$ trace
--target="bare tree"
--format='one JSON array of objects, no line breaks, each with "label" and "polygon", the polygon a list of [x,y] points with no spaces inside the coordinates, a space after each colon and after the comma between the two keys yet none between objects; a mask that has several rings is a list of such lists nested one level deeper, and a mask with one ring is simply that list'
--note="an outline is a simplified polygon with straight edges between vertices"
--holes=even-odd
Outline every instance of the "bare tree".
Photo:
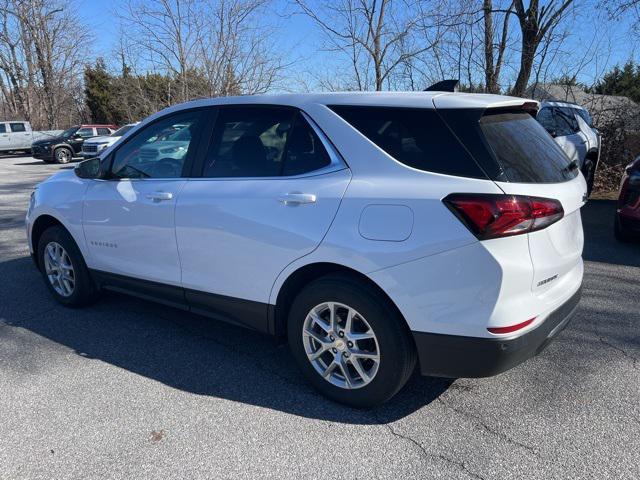
[{"label": "bare tree", "polygon": [[551,0],[545,5],[539,7],[539,0],[530,0],[527,9],[522,0],[514,0],[514,13],[518,20],[520,26],[521,40],[521,47],[519,72],[512,90],[511,94],[515,96],[522,96],[526,90],[532,71],[538,47],[547,34],[561,21],[568,8],[574,0]]},{"label": "bare tree", "polygon": [[[54,129],[70,120],[60,117],[60,108],[75,104],[72,100],[72,92],[81,75],[83,53],[89,42],[90,36],[76,16],[74,4],[60,0],[1,0],[0,5],[0,70],[7,81],[2,83],[2,91],[5,103],[9,104],[14,113],[34,122],[38,125]],[[74,114],[70,118],[77,118]]]},{"label": "bare tree", "polygon": [[327,50],[341,53],[348,63],[351,71],[350,82],[356,90],[381,90],[390,83],[398,67],[405,66],[413,59],[434,48],[441,35],[428,36],[426,32],[439,31],[441,17],[436,14],[431,16],[431,10],[437,10],[438,2],[387,0],[327,0],[320,4],[303,0],[294,0],[301,12],[313,20],[323,32],[328,42]]},{"label": "bare tree", "polygon": [[[492,0],[483,0],[484,38],[485,66],[485,88],[488,93],[500,93],[499,79],[504,60],[508,37],[510,16],[514,4],[513,0],[505,11],[503,11],[503,18],[501,32],[496,44],[495,34],[493,22],[494,9]],[[494,56],[497,52],[497,58]]]},{"label": "bare tree", "polygon": [[174,75],[179,81],[175,101],[184,101],[190,98],[189,72],[194,69],[197,61],[197,53],[202,39],[201,32],[205,17],[201,9],[203,1],[195,0],[126,0],[124,8],[117,12],[125,30],[150,68],[163,73]]},{"label": "bare tree", "polygon": [[286,65],[270,40],[273,32],[262,18],[271,0],[126,0],[126,8],[118,13],[127,40],[120,43],[119,54],[122,58],[128,57],[128,65],[135,65],[134,71],[153,72],[168,76],[175,87],[172,91],[170,103],[180,102],[199,97],[264,92],[273,86],[280,77]]}]

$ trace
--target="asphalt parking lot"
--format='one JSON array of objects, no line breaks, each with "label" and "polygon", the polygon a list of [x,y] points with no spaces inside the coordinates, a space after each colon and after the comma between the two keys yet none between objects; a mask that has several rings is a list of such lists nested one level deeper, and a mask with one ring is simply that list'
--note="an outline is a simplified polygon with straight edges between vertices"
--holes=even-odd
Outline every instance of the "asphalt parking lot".
[{"label": "asphalt parking lot", "polygon": [[140,300],[112,294],[86,310],[70,310],[55,304],[29,257],[22,223],[32,186],[61,167],[26,158],[4,157],[0,159],[0,479],[177,478],[449,478],[498,479],[511,478],[570,479],[640,479],[640,244],[620,245],[612,236],[613,201],[591,201],[583,210],[586,243],[584,295],[573,322],[545,352],[526,363],[495,378],[448,380],[415,376],[401,393],[384,407],[368,411],[353,410],[333,403],[316,394],[297,371],[286,347],[262,335]]}]

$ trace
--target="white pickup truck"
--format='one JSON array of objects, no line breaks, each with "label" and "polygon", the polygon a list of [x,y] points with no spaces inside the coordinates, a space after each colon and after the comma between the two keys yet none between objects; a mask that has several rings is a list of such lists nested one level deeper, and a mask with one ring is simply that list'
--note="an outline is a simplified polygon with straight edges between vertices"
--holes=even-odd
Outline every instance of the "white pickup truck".
[{"label": "white pickup truck", "polygon": [[0,153],[14,151],[30,151],[32,142],[51,136],[57,136],[62,130],[40,131],[33,131],[29,122],[25,121],[0,121]]}]

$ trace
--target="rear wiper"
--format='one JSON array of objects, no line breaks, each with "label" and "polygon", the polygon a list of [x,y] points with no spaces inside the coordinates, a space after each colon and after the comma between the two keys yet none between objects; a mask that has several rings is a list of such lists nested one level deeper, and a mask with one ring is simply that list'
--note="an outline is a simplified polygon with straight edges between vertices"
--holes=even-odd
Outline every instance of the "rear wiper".
[{"label": "rear wiper", "polygon": [[564,166],[563,171],[571,172],[573,170],[578,168],[578,163],[576,159],[573,159],[565,168]]}]

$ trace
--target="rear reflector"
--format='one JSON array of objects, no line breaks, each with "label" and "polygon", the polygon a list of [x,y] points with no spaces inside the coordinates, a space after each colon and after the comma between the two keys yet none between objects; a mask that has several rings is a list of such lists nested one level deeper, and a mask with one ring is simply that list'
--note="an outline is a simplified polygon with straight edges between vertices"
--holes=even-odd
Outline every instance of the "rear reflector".
[{"label": "rear reflector", "polygon": [[537,317],[535,317],[521,323],[514,325],[503,327],[488,327],[487,330],[492,333],[497,334],[502,334],[511,333],[524,328],[532,323]]},{"label": "rear reflector", "polygon": [[493,194],[451,194],[442,200],[445,204],[472,232],[478,239],[483,240],[521,234],[543,229],[561,219],[565,213],[559,201],[552,199],[515,195]]}]

